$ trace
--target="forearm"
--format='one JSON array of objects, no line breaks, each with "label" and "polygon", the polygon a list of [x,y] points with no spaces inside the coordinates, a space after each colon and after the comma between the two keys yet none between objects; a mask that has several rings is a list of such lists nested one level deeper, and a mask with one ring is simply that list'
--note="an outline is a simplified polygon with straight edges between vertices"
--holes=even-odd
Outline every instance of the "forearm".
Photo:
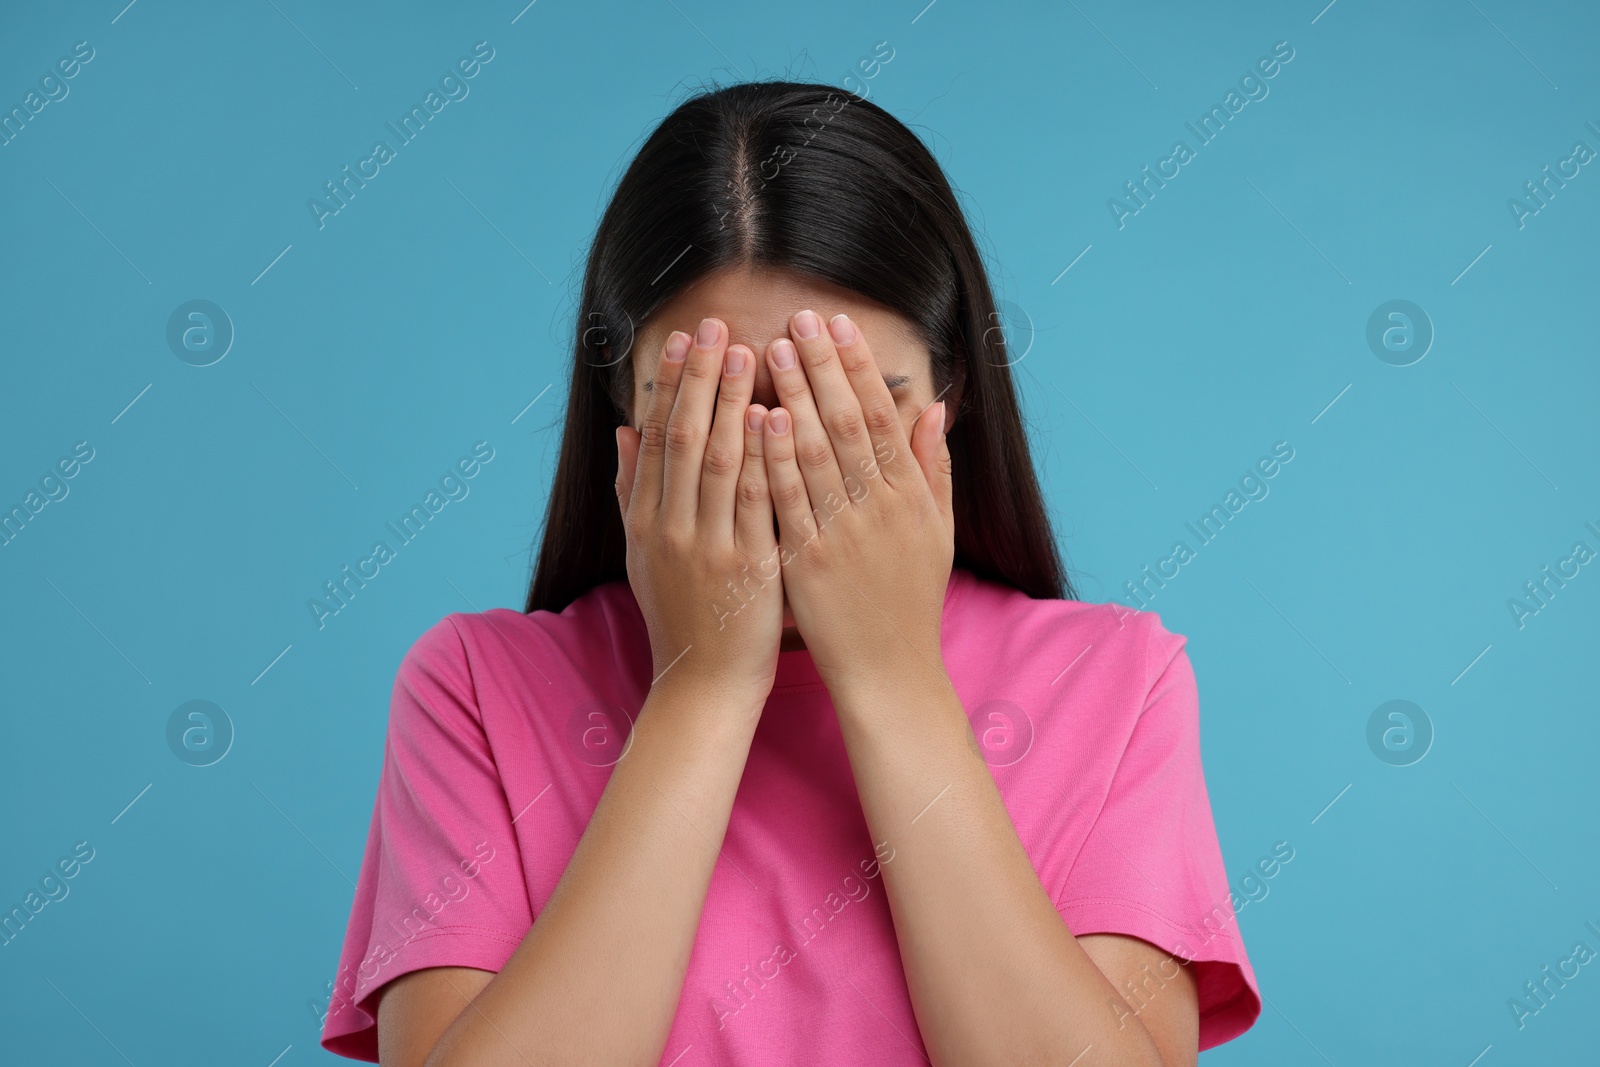
[{"label": "forearm", "polygon": [[919,661],[917,670],[857,683],[834,697],[871,838],[894,847],[894,863],[883,866],[883,878],[918,1025],[934,1064],[1104,1064],[1161,1066],[1156,1044],[1135,1018],[1123,1025],[1106,1006],[1120,997],[1064,924],[1032,867],[948,679]]},{"label": "forearm", "polygon": [[678,1002],[699,919],[758,718],[759,709],[720,707],[703,693],[658,686],[652,690],[634,726],[631,738],[559,883],[516,952],[442,1037],[428,1062],[429,1067],[550,1064],[654,1064],[659,1061]]}]

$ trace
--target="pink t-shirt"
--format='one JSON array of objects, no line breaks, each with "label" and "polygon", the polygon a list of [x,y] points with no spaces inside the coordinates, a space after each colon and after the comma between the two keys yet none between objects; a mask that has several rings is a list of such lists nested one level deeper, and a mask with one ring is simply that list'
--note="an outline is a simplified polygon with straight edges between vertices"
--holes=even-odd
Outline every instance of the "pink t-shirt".
[{"label": "pink t-shirt", "polygon": [[[651,657],[644,622],[627,582],[595,587],[562,612],[451,614],[424,633],[399,665],[373,818],[322,1039],[329,1052],[376,1062],[375,993],[398,975],[437,965],[499,970],[518,946],[558,882],[595,808],[651,682]],[[1197,965],[1202,1050],[1231,1039],[1253,1025],[1262,1005],[1234,914],[1202,769],[1196,687],[1183,636],[1166,631],[1156,614],[1074,601],[1039,600],[957,568],[947,589],[942,628],[943,658],[1025,850],[1069,931],[1132,934]],[[702,913],[663,1063],[754,1065],[801,1048],[812,1062],[925,1065],[887,900],[833,706],[807,651],[781,651],[774,686],[758,726]]]}]

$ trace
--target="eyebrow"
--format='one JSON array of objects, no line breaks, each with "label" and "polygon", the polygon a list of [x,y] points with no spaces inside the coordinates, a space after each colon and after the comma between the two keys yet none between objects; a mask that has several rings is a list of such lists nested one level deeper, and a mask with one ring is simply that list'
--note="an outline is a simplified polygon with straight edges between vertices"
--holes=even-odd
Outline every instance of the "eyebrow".
[{"label": "eyebrow", "polygon": [[[909,375],[901,374],[897,375],[883,375],[885,386],[892,391],[904,387],[910,383],[912,379]],[[643,390],[649,392],[653,390],[653,377],[648,377],[643,384]]]}]

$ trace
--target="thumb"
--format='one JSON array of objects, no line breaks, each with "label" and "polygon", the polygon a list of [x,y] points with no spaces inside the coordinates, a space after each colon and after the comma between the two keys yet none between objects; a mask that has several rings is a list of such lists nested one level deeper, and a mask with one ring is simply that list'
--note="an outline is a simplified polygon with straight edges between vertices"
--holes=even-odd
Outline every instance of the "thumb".
[{"label": "thumb", "polygon": [[912,450],[918,461],[937,506],[948,527],[954,530],[952,464],[945,433],[946,403],[940,400],[928,409],[913,428]]},{"label": "thumb", "polygon": [[625,516],[629,508],[637,465],[639,442],[640,438],[638,432],[626,424],[616,427],[615,434],[618,457],[618,465],[615,487],[620,512]]}]

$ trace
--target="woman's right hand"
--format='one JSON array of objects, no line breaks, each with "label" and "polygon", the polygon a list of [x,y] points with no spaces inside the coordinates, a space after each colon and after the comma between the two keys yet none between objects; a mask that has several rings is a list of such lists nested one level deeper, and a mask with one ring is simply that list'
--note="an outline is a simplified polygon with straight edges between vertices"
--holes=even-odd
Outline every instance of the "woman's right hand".
[{"label": "woman's right hand", "polygon": [[670,682],[721,694],[759,712],[772,686],[781,636],[782,588],[773,514],[761,446],[766,407],[751,403],[757,356],[744,345],[728,345],[728,327],[720,319],[706,318],[694,338],[675,330],[663,344],[639,430],[623,425],[616,432],[619,459],[616,490],[627,539],[626,565],[629,581],[647,625],[653,656],[652,684]]},{"label": "woman's right hand", "polygon": [[[722,843],[777,662],[783,612],[775,528],[761,447],[765,408],[751,404],[757,359],[748,348],[727,345],[726,324],[706,319],[705,346],[678,332],[665,342],[677,359],[660,358],[638,430],[619,426],[616,490],[627,536],[627,575],[649,630],[655,679],[618,761],[560,878],[512,955],[495,971],[430,966],[386,985],[379,1018],[381,1062],[436,1065],[527,1064],[535,1053],[542,1064],[655,1064],[663,1060],[711,881],[723,860]],[[590,1026],[596,1006],[621,1005],[627,1009]],[[741,601],[727,587],[751,579]]]}]

